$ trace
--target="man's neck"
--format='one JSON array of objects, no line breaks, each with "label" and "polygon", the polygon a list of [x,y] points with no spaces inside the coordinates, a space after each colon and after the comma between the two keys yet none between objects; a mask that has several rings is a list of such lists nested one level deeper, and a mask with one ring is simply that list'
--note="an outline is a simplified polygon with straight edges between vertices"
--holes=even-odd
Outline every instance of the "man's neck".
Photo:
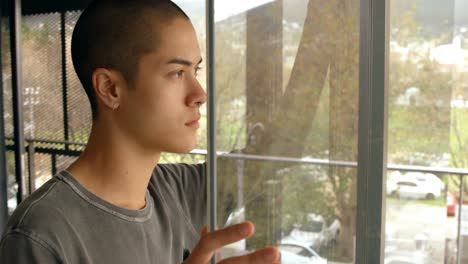
[{"label": "man's neck", "polygon": [[153,153],[149,154],[136,145],[132,140],[119,133],[117,129],[105,129],[94,124],[86,149],[78,159],[67,170],[88,190],[104,200],[122,208],[131,209],[142,209],[145,205],[145,196],[148,184],[153,170],[159,160],[160,153]]}]

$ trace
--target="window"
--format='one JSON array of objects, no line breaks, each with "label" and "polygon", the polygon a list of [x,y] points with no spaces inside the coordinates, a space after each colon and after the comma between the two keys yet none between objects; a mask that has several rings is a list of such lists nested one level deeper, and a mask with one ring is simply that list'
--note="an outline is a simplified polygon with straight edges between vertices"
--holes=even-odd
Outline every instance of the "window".
[{"label": "window", "polygon": [[329,261],[352,262],[354,258],[356,210],[356,167],[351,165],[343,166],[336,161],[356,162],[357,144],[359,53],[359,3],[334,1],[228,1],[216,0],[215,5],[215,34],[216,114],[217,178],[217,226],[221,227],[235,219],[241,209],[243,219],[252,220],[256,226],[256,235],[246,241],[228,246],[220,252],[221,258],[239,254],[268,245],[277,245],[286,242],[304,244]]},{"label": "window", "polygon": [[[436,171],[457,168],[466,168],[468,164],[466,118],[468,111],[465,102],[468,98],[467,73],[467,62],[468,54],[466,45],[468,23],[466,19],[468,8],[465,1],[401,0],[389,1],[390,7],[388,118],[388,164],[420,166],[436,170],[432,172],[421,172],[401,170],[389,172],[387,179],[397,181],[398,189],[386,198],[386,226],[385,263],[456,263],[458,238],[464,246],[467,242],[465,231],[458,237],[458,228],[465,230],[466,221],[458,222],[458,210],[461,197],[460,186],[465,184],[462,175]],[[462,245],[459,263],[468,262],[468,250]],[[462,209],[462,219],[466,210]],[[387,183],[387,190],[392,185]]]}]

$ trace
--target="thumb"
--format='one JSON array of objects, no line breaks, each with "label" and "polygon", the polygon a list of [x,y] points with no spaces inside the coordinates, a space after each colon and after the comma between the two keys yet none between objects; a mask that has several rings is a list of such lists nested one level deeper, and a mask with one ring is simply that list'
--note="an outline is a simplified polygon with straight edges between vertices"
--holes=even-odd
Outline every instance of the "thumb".
[{"label": "thumb", "polygon": [[202,230],[201,233],[202,238],[204,236],[208,233],[208,227],[209,226],[205,225]]}]

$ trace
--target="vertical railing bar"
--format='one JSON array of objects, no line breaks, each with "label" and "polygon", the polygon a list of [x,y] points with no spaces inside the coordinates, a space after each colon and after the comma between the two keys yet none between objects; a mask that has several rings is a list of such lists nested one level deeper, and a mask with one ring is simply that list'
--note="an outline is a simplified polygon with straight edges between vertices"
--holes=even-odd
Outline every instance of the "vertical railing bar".
[{"label": "vertical railing bar", "polygon": [[464,197],[464,175],[458,175],[460,176],[459,199],[458,205],[457,230],[457,260],[457,264],[461,264],[461,262],[462,244],[463,240],[461,236],[462,222],[462,212]]},{"label": "vertical railing bar", "polygon": [[35,182],[35,150],[34,141],[32,141],[34,140],[28,141],[28,148],[27,146],[28,154],[28,195],[30,195],[36,189]]},{"label": "vertical railing bar", "polygon": [[56,154],[52,154],[51,159],[51,167],[52,165],[51,171],[53,176],[55,176],[57,173]]},{"label": "vertical railing bar", "polygon": [[25,192],[24,179],[23,179],[25,171],[24,170],[25,154],[23,114],[23,97],[22,74],[21,51],[21,0],[10,0],[10,38],[11,58],[12,80],[13,108],[14,135],[15,165],[15,171],[16,181],[18,185],[17,199],[18,205],[22,200]]},{"label": "vertical railing bar", "polygon": [[[67,61],[66,54],[66,21],[65,12],[60,12],[60,21],[61,26],[60,28],[61,36],[61,40],[62,72],[62,86],[63,114],[64,136],[65,141],[69,140],[68,117],[68,102],[67,79],[67,70],[66,65]],[[69,149],[69,145],[65,143],[65,149],[67,150]]]}]

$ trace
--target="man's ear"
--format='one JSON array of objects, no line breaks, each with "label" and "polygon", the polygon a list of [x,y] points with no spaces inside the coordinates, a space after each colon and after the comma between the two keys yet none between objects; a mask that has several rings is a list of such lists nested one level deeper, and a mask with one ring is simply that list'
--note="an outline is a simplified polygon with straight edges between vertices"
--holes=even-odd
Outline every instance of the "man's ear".
[{"label": "man's ear", "polygon": [[97,100],[101,102],[104,107],[107,107],[113,110],[117,109],[121,103],[122,87],[121,79],[118,72],[111,70],[103,68],[98,68],[93,72],[92,77],[92,81],[94,90]]}]

